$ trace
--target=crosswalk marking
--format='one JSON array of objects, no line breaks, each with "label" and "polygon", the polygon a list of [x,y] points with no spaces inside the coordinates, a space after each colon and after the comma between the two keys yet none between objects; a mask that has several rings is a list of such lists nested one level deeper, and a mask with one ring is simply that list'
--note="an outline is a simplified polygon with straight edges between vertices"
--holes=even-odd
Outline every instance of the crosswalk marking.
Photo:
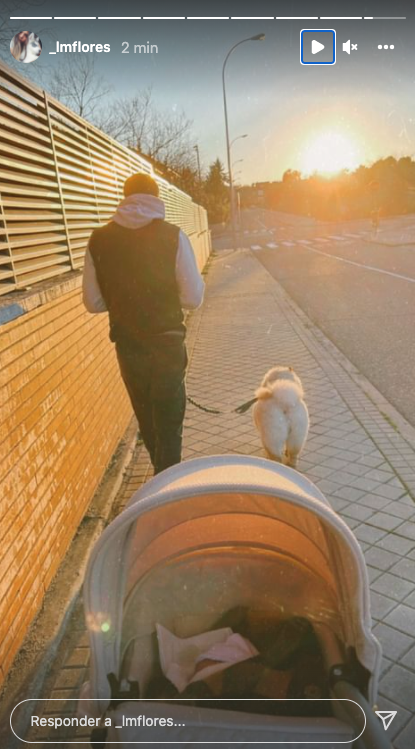
[{"label": "crosswalk marking", "polygon": [[[326,237],[316,237],[311,240],[301,239],[297,239],[293,241],[279,240],[278,244],[274,242],[266,242],[266,237],[262,241],[259,236],[257,240],[262,243],[260,244],[251,245],[249,249],[256,251],[267,248],[270,249],[275,249],[282,246],[287,247],[304,247],[304,249],[313,249],[313,245],[317,243],[326,244],[335,241],[346,241],[352,239],[359,239],[367,232],[362,232],[358,234],[331,235],[326,235]],[[255,230],[250,232],[245,231],[244,233],[253,234],[251,233],[264,234],[272,233],[259,230]]]}]

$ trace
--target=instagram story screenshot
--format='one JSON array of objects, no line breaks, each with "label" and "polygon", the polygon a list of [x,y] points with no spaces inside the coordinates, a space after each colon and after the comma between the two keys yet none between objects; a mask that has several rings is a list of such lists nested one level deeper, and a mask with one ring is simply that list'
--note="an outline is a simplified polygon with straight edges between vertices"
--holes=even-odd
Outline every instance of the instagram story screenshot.
[{"label": "instagram story screenshot", "polygon": [[415,8],[410,0],[221,0],[141,0],[0,0],[0,745],[3,749],[131,746],[312,749],[413,749],[415,742]]}]

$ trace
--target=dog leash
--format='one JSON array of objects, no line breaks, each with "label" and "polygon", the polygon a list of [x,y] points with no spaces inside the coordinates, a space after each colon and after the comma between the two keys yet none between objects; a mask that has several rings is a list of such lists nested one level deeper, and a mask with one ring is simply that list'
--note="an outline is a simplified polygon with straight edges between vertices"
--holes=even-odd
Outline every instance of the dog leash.
[{"label": "dog leash", "polygon": [[200,410],[207,413],[218,415],[224,415],[233,413],[242,414],[249,410],[249,409],[259,398],[255,397],[245,402],[239,406],[237,408],[225,411],[211,408],[202,405],[197,402],[189,396],[187,396],[187,401]]}]

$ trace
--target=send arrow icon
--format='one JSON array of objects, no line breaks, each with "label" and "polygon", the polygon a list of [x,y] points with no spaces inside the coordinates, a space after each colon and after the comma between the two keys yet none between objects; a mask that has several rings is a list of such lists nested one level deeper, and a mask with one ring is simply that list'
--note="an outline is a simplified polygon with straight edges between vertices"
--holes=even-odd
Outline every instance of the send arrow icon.
[{"label": "send arrow icon", "polygon": [[313,55],[318,53],[324,49],[325,45],[321,43],[316,40],[312,40],[311,47],[311,51]]},{"label": "send arrow icon", "polygon": [[397,711],[376,711],[376,715],[382,720],[385,732],[388,729],[396,715],[397,715]]}]

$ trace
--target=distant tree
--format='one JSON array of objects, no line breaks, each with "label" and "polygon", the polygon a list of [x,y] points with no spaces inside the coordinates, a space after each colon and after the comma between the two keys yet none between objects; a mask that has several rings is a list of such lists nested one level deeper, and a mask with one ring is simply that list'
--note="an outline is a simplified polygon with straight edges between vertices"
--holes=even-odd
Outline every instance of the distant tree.
[{"label": "distant tree", "polygon": [[228,188],[225,170],[220,160],[217,159],[210,165],[208,174],[204,185],[205,199],[209,217],[209,221],[214,224],[224,222],[229,214],[229,199]]},{"label": "distant tree", "polygon": [[356,182],[362,185],[367,184],[371,181],[370,173],[369,169],[365,166],[361,165],[355,170],[354,175]]},{"label": "distant tree", "polygon": [[194,170],[194,155],[191,130],[192,123],[183,112],[160,111],[154,103],[152,88],[148,87],[130,97],[117,100],[109,105],[99,124],[101,128],[110,135],[132,149],[163,165],[173,172],[180,173],[184,170]]},{"label": "distant tree", "polygon": [[301,175],[300,171],[288,169],[284,172],[283,177],[282,179],[283,183],[295,183],[300,181],[301,179]]},{"label": "distant tree", "polygon": [[102,127],[107,133],[128,147],[135,150],[141,150],[142,144],[151,114],[152,89],[148,87],[130,97],[111,101],[102,116]]},{"label": "distant tree", "polygon": [[[198,201],[201,197],[201,186],[195,163],[194,140],[191,129],[192,123],[183,112],[161,111],[155,106],[151,86],[127,98],[109,100],[112,88],[96,68],[96,59],[94,55],[63,55],[58,67],[51,71],[40,70],[39,64],[20,67],[19,72],[27,74],[29,68],[40,74],[32,77],[53,96],[77,114],[128,147],[148,158],[157,171]],[[11,39],[12,32],[4,19],[0,23],[0,37],[5,43]],[[21,0],[22,13],[32,2]],[[13,0],[6,0],[10,5],[10,13]],[[37,4],[41,5],[44,0],[39,0]],[[8,55],[13,64],[13,58]]]},{"label": "distant tree", "polygon": [[402,178],[406,180],[411,186],[415,185],[415,163],[410,156],[400,158],[397,164],[398,171]]},{"label": "distant tree", "polygon": [[104,116],[102,112],[102,105],[111,91],[111,87],[106,82],[102,76],[96,72],[94,55],[67,55],[61,56],[64,58],[58,67],[54,69],[49,79],[48,90],[52,95],[82,117],[99,126]]},{"label": "distant tree", "polygon": [[264,206],[270,209],[310,216],[326,220],[346,220],[365,217],[370,218],[374,213],[381,217],[415,212],[415,162],[409,155],[398,159],[391,156],[377,161],[370,165],[360,165],[353,173],[346,169],[330,176],[320,174],[316,172],[304,178],[299,171],[289,169],[284,172],[281,181],[257,184],[244,189],[244,205],[254,204],[260,187]]},{"label": "distant tree", "polygon": [[149,159],[160,173],[183,189],[182,184],[192,184],[190,174],[195,171],[193,143],[191,132],[191,122],[183,112],[161,111],[154,105],[151,86],[127,98],[108,100],[111,90],[104,78],[97,73],[94,56],[68,56],[63,63],[52,73],[48,87],[50,93],[74,111],[120,142]]},{"label": "distant tree", "polygon": [[174,184],[193,198],[196,202],[203,202],[202,185],[199,180],[197,169],[189,166],[184,166],[178,173]]}]

